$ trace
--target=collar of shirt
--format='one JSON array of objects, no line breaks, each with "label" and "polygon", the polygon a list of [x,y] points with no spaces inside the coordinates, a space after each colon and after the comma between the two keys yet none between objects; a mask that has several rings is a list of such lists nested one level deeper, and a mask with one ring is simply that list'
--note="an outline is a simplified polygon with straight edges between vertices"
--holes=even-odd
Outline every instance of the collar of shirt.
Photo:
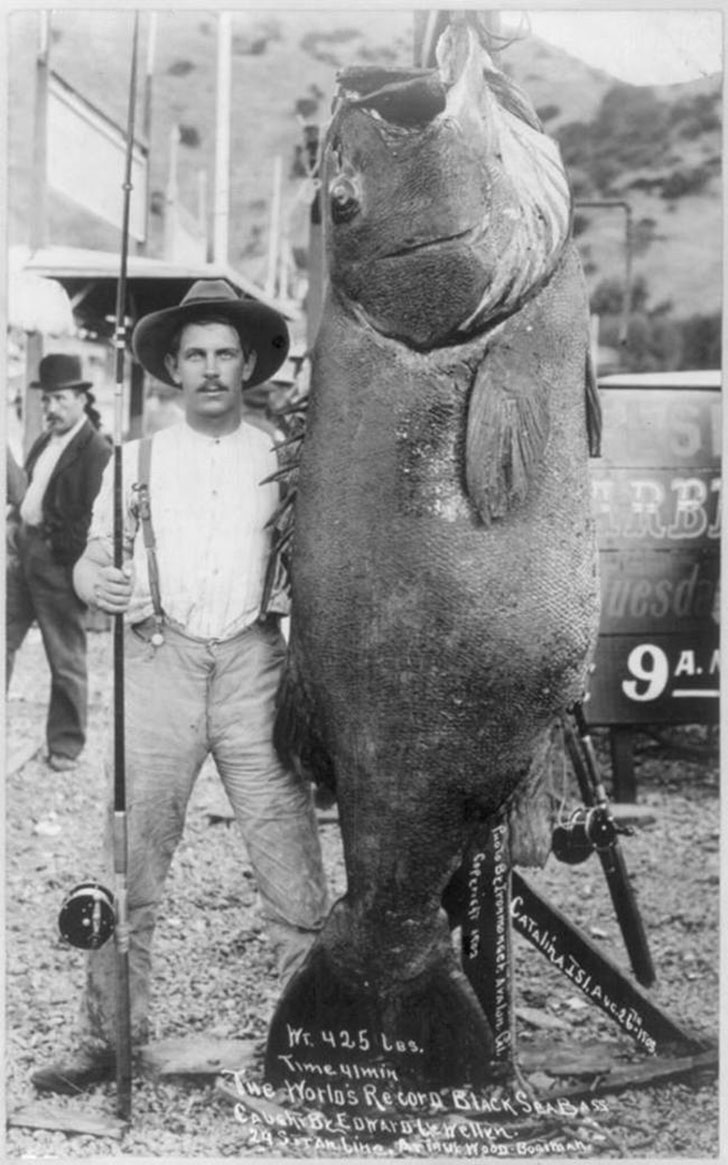
[{"label": "collar of shirt", "polygon": [[84,412],[80,418],[71,429],[61,434],[52,433],[49,444],[60,447],[61,451],[67,446],[83,426],[86,420],[86,413]]}]

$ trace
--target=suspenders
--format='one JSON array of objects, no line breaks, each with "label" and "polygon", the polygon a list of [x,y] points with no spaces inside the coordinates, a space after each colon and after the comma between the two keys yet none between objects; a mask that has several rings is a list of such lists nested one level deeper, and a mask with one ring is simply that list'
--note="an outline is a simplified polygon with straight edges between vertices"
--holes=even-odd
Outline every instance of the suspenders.
[{"label": "suspenders", "polygon": [[[140,440],[139,450],[138,481],[131,486],[137,495],[138,513],[147,559],[148,574],[155,630],[151,638],[152,645],[156,647],[163,645],[164,613],[161,602],[160,584],[154,532],[151,517],[149,484],[152,446],[152,437],[145,437]],[[279,618],[279,614],[272,609],[268,611],[264,605],[260,618]],[[274,556],[273,565],[277,565]]]},{"label": "suspenders", "polygon": [[152,443],[152,437],[145,437],[140,440],[138,469],[139,480],[132,488],[136,491],[138,498],[138,511],[141,524],[143,540],[146,551],[149,581],[155,626],[155,631],[150,640],[154,647],[161,646],[164,641],[162,630],[164,619],[164,614],[161,603],[158,566],[156,552],[156,543],[152,524],[149,495],[149,485]]}]

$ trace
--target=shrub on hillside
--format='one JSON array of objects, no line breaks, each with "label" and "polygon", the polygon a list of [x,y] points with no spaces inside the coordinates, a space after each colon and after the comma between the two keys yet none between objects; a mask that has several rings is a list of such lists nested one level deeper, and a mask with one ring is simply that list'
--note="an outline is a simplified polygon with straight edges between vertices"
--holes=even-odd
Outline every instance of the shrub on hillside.
[{"label": "shrub on hillside", "polygon": [[188,60],[178,59],[169,66],[167,70],[167,74],[174,76],[186,76],[195,69],[194,63]]},{"label": "shrub on hillside", "polygon": [[[656,308],[649,307],[650,290],[644,276],[637,276],[632,284],[626,343],[623,347],[625,365],[633,372],[721,368],[721,317],[718,312],[710,315],[697,313],[686,319],[675,319],[671,300],[662,301]],[[600,318],[600,342],[606,347],[619,347],[623,326],[624,283],[615,277],[599,282],[590,300],[590,310]]]},{"label": "shrub on hillside", "polygon": [[645,253],[658,236],[656,231],[657,223],[654,218],[646,216],[637,221],[633,226],[631,238],[633,254],[639,255]]},{"label": "shrub on hillside", "polygon": [[536,111],[537,115],[542,122],[545,123],[553,118],[558,117],[561,111],[560,107],[555,104],[552,103],[537,107]]},{"label": "shrub on hillside", "polygon": [[661,192],[661,198],[668,200],[673,200],[689,194],[696,193],[703,189],[711,177],[710,168],[703,166],[691,168],[676,169],[668,178],[663,181]]},{"label": "shrub on hillside", "polygon": [[255,56],[264,54],[268,47],[268,39],[264,34],[252,36],[236,35],[233,39],[233,51],[236,55],[245,56]]},{"label": "shrub on hillside", "polygon": [[358,50],[358,56],[360,60],[376,63],[379,63],[388,61],[392,62],[401,59],[402,53],[391,45],[375,47],[361,45]]},{"label": "shrub on hillside", "polygon": [[700,94],[690,97],[684,97],[675,102],[673,106],[673,119],[678,128],[678,133],[684,138],[694,138],[703,133],[719,130],[721,126],[720,107],[720,92],[717,90],[711,94]]},{"label": "shrub on hillside", "polygon": [[650,88],[619,83],[611,87],[605,94],[596,116],[591,123],[571,122],[557,129],[556,134],[566,166],[578,167],[587,174],[597,191],[606,195],[625,170],[651,167],[663,160],[669,138],[670,106],[658,99]]},{"label": "shrub on hillside", "polygon": [[[590,297],[590,308],[591,312],[601,316],[618,315],[623,311],[625,287],[624,280],[616,277],[611,277],[601,280]],[[641,274],[633,279],[630,289],[630,312],[641,312],[646,310],[649,297],[649,292],[646,280]]]},{"label": "shrub on hillside", "polygon": [[568,166],[584,166],[588,162],[589,154],[588,147],[591,134],[590,126],[586,122],[576,121],[564,124],[557,130],[556,135],[564,164]]},{"label": "shrub on hillside", "polygon": [[309,97],[298,98],[295,104],[295,113],[304,120],[308,120],[312,118],[318,113],[319,103],[317,99]]},{"label": "shrub on hillside", "polygon": [[720,369],[722,360],[721,317],[719,313],[711,315],[696,314],[682,321],[682,362],[680,367],[686,369]]},{"label": "shrub on hillside", "polygon": [[634,372],[669,371],[682,366],[682,339],[679,327],[675,327],[675,321],[661,317],[654,318],[648,314],[640,313],[629,316],[626,343],[620,344],[623,323],[621,315],[604,316],[600,318],[600,342],[604,347],[621,349],[623,355],[623,365]]},{"label": "shrub on hillside", "polygon": [[340,62],[336,54],[321,46],[346,43],[361,36],[360,32],[353,28],[344,28],[342,29],[333,29],[327,32],[317,30],[306,33],[301,40],[300,46],[302,50],[318,60],[338,67]]},{"label": "shrub on hillside", "polygon": [[180,137],[180,143],[185,146],[192,148],[198,148],[201,140],[199,132],[196,127],[189,125],[179,125]]},{"label": "shrub on hillside", "polygon": [[617,83],[606,92],[593,124],[596,131],[615,142],[626,140],[627,146],[637,140],[648,144],[663,135],[670,125],[670,106],[658,99],[650,87]]}]

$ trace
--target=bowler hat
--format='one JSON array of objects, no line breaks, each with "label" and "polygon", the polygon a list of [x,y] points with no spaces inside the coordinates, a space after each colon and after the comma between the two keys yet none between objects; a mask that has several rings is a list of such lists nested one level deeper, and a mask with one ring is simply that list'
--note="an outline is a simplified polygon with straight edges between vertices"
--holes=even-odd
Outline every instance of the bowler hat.
[{"label": "bowler hat", "polygon": [[29,387],[38,388],[47,392],[60,391],[66,389],[87,389],[92,387],[92,382],[83,378],[81,360],[76,354],[50,353],[42,358],[39,364],[39,379],[31,383]]},{"label": "bowler hat", "polygon": [[257,356],[255,368],[245,387],[249,387],[268,379],[281,365],[288,354],[289,338],[286,322],[282,315],[272,308],[254,299],[241,299],[226,281],[219,279],[201,279],[194,283],[178,306],[148,314],[139,320],[132,335],[132,345],[135,356],[145,369],[157,379],[169,385],[175,385],[165,365],[165,356],[169,353],[170,343],[180,327],[206,317],[221,317],[237,330],[246,351],[254,350]]}]

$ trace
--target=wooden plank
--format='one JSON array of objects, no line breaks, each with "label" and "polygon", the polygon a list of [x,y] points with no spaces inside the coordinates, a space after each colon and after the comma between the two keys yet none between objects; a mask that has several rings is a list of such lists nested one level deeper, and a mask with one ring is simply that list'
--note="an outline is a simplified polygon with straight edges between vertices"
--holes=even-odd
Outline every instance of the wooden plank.
[{"label": "wooden plank", "polygon": [[120,1141],[128,1125],[124,1121],[110,1116],[90,1114],[76,1111],[70,1108],[56,1109],[42,1102],[28,1105],[11,1112],[7,1119],[8,1126],[35,1129],[42,1129],[102,1137],[109,1137]]},{"label": "wooden plank", "polygon": [[702,1043],[674,1022],[638,987],[630,981],[620,967],[612,960],[560,911],[544,899],[515,869],[512,874],[512,897],[511,916],[514,927],[553,965],[569,978],[575,988],[579,990],[632,1038],[640,1049],[648,1054],[675,1049],[691,1053],[702,1049]]},{"label": "wooden plank", "polygon": [[[676,1057],[651,1057],[645,1062],[622,1067],[608,1068],[601,1074],[597,1073],[589,1082],[566,1089],[558,1087],[558,1097],[568,1100],[577,1100],[583,1097],[612,1093],[640,1087],[646,1087],[682,1076],[688,1076],[692,1085],[698,1073],[717,1072],[719,1065],[719,1053],[716,1047],[693,1055]],[[549,1100],[549,1093],[537,1093],[537,1099]]]},{"label": "wooden plank", "polygon": [[226,1070],[237,1071],[249,1066],[254,1059],[258,1045],[252,1041],[231,1040],[219,1039],[202,1034],[198,1036],[173,1038],[148,1045],[141,1049],[140,1058],[143,1069],[155,1076],[185,1075],[194,1076],[215,1076]]},{"label": "wooden plank", "polygon": [[468,905],[463,922],[463,968],[473,986],[490,1025],[495,1040],[495,1060],[508,1060],[512,1053],[511,942],[509,918],[510,908],[510,864],[508,854],[508,826],[502,822],[492,829],[485,848],[470,855],[467,873]]},{"label": "wooden plank", "polygon": [[576,1044],[556,1044],[553,1038],[540,1034],[526,1044],[519,1044],[517,1059],[519,1067],[527,1074],[538,1071],[554,1077],[600,1076],[614,1067],[623,1067],[625,1051],[622,1043],[599,1038],[598,1043],[587,1046]]}]

